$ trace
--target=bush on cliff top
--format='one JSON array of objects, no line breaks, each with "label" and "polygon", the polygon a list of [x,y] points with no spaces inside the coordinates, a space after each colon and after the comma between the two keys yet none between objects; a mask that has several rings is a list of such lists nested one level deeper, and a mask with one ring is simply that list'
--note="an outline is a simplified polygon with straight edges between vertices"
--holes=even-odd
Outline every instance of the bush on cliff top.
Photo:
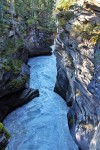
[{"label": "bush on cliff top", "polygon": [[11,58],[7,58],[9,59],[5,59],[5,61],[0,63],[0,71],[2,68],[7,72],[12,71],[13,75],[18,75],[22,66],[22,61],[17,59],[12,60],[14,59]]},{"label": "bush on cliff top", "polygon": [[68,21],[72,18],[73,18],[74,14],[73,12],[68,10],[69,11],[64,12],[64,11],[59,12],[59,14],[57,15],[59,23],[59,26],[63,27],[64,26],[65,26]]},{"label": "bush on cliff top", "polygon": [[70,6],[76,3],[76,0],[59,0],[56,2],[56,6],[55,10],[56,12],[69,10]]},{"label": "bush on cliff top", "polygon": [[74,30],[75,34],[76,32],[76,37],[80,35],[82,36],[83,40],[88,40],[92,43],[91,44],[95,45],[98,39],[100,32],[100,25],[93,25],[90,23],[86,23],[88,24],[78,25],[74,25],[73,29],[74,27]]}]

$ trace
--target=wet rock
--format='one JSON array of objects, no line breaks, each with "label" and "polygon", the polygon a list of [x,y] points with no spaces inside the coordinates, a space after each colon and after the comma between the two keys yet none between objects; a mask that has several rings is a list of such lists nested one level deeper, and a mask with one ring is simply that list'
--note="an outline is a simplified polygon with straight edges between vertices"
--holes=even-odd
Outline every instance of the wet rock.
[{"label": "wet rock", "polygon": [[19,107],[27,103],[34,98],[38,96],[39,96],[39,91],[36,89],[29,88],[25,88],[25,89],[19,91],[11,94],[6,95],[1,98],[0,99],[0,121],[4,121],[2,120],[12,111],[18,107]]}]

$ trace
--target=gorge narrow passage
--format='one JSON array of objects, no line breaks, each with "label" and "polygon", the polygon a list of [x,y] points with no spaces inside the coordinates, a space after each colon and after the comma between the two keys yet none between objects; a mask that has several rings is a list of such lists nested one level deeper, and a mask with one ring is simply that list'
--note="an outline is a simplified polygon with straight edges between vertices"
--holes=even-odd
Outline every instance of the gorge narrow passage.
[{"label": "gorge narrow passage", "polygon": [[67,117],[67,113],[68,109],[65,102],[60,96],[53,92],[54,87],[56,79],[56,60],[54,55],[50,56],[46,56],[31,58],[29,59],[30,71],[30,87],[39,89],[40,93],[40,96],[32,100],[32,101],[25,105],[17,109],[10,114],[8,116],[5,120],[4,123],[6,127],[11,134],[11,138],[7,148],[5,149],[8,150],[76,150],[78,149],[71,136],[68,128]]}]

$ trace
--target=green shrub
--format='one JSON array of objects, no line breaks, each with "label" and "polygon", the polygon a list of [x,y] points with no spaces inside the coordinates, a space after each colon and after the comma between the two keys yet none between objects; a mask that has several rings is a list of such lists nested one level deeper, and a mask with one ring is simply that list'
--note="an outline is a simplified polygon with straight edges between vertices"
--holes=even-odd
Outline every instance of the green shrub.
[{"label": "green shrub", "polygon": [[94,28],[94,26],[89,23],[87,24],[79,25],[75,25],[74,28],[77,34],[80,34],[83,38],[84,39],[89,39],[90,36]]},{"label": "green shrub", "polygon": [[100,30],[100,25],[96,26],[89,23],[81,25],[75,25],[73,26],[74,30],[74,31],[76,34],[76,36],[81,35],[84,41],[84,38],[86,40],[90,40],[90,41],[93,45],[96,44],[97,39],[98,41],[98,36],[100,33],[99,34]]},{"label": "green shrub", "polygon": [[14,60],[11,58],[10,57],[4,65],[5,67],[6,65],[6,69],[11,70],[12,70],[12,71],[15,75],[19,73],[20,70],[22,65],[22,61],[21,60],[17,60],[17,59]]},{"label": "green shrub", "polygon": [[[22,45],[23,45],[23,43],[21,39],[20,38],[16,38],[16,41],[13,40],[15,39],[9,39],[5,42],[7,42],[7,47],[5,55],[12,56],[10,55],[17,51],[18,48]],[[15,42],[15,43],[14,44],[14,42]]]},{"label": "green shrub", "polygon": [[7,65],[3,64],[2,63],[2,67],[5,71],[9,72],[11,69],[11,67]]},{"label": "green shrub", "polygon": [[65,26],[70,19],[73,18],[74,14],[72,11],[65,11],[67,12],[62,11],[61,13],[60,11],[58,15],[57,15],[59,23],[59,26]]},{"label": "green shrub", "polygon": [[0,64],[0,70],[3,69],[7,72],[11,71],[12,73],[12,75],[17,76],[19,74],[22,67],[23,62],[21,60],[15,59],[15,60],[11,58],[8,58],[7,60],[6,58],[4,62],[1,61]]},{"label": "green shrub", "polygon": [[76,0],[59,0],[56,2],[56,6],[55,10],[56,12],[60,11],[64,11],[69,10],[70,6],[76,3]]},{"label": "green shrub", "polygon": [[92,36],[90,40],[93,45],[95,45],[97,42],[99,36],[97,35],[93,35],[95,36]]},{"label": "green shrub", "polygon": [[8,86],[11,88],[15,87],[19,89],[20,88],[26,83],[27,79],[27,77],[26,76],[22,76],[20,79],[16,78],[18,79],[14,79],[9,82]]}]

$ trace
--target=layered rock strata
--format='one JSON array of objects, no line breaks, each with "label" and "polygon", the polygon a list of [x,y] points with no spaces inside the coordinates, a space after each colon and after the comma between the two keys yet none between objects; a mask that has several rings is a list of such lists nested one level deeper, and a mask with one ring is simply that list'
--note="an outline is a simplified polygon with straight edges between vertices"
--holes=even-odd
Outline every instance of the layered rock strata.
[{"label": "layered rock strata", "polygon": [[81,150],[92,150],[93,146],[95,150],[99,149],[100,137],[99,139],[100,134],[99,130],[100,124],[99,126],[100,118],[100,17],[99,19],[100,13],[100,7],[94,5],[90,3],[86,3],[85,7],[75,6],[67,12],[60,12],[57,14],[58,26],[57,32],[57,36],[55,40],[55,53],[57,60],[57,79],[55,87],[55,91],[61,95],[65,99],[67,104],[70,108],[68,114],[69,128],[72,135],[75,141]]}]

